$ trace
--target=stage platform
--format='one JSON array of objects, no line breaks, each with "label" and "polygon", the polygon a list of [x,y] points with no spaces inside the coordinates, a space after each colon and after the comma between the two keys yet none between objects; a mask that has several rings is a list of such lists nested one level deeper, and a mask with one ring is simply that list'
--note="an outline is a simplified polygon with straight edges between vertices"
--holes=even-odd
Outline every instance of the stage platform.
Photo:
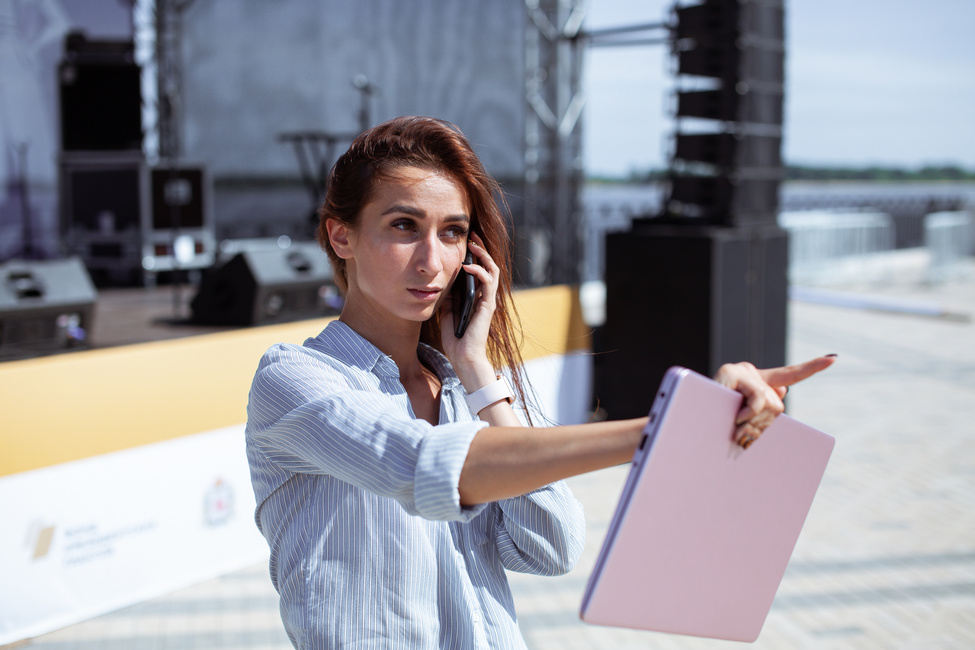
[{"label": "stage platform", "polygon": [[235,329],[231,327],[208,326],[189,323],[191,314],[190,303],[197,289],[189,284],[180,286],[164,285],[153,287],[103,288],[98,290],[91,344],[93,349],[193,336]]}]

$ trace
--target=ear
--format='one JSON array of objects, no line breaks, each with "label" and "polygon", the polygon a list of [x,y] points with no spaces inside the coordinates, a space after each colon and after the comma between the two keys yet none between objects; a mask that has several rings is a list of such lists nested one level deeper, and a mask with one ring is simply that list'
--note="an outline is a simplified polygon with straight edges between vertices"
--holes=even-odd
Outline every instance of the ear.
[{"label": "ear", "polygon": [[348,259],[352,257],[351,229],[337,220],[332,218],[325,220],[325,225],[330,243],[336,255],[342,259]]}]

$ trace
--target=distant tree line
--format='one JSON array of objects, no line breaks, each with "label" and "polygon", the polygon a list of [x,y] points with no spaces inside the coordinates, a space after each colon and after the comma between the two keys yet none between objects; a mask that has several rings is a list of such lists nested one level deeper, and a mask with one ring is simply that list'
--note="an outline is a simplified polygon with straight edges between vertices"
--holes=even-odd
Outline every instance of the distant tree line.
[{"label": "distant tree line", "polygon": [[897,167],[870,166],[866,167],[822,167],[787,165],[785,169],[785,180],[844,181],[968,181],[975,180],[975,171],[969,171],[957,166],[948,165],[938,166],[926,166],[916,169],[908,169]]},{"label": "distant tree line", "polygon": [[[785,181],[859,181],[890,182],[931,181],[975,181],[975,170],[967,170],[957,165],[926,166],[914,169],[880,166],[856,167],[812,166],[804,165],[786,165],[784,176]],[[607,182],[648,183],[666,180],[669,171],[665,169],[633,170],[624,178],[611,178],[603,176],[589,177],[590,182]]]}]

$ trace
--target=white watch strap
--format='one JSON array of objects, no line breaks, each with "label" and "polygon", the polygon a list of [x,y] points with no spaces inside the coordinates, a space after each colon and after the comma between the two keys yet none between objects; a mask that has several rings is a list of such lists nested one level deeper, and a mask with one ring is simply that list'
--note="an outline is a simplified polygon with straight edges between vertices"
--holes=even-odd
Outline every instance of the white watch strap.
[{"label": "white watch strap", "polygon": [[504,376],[498,376],[498,380],[478,390],[473,393],[466,395],[466,401],[472,413],[477,414],[485,408],[502,400],[506,400],[510,403],[513,402],[514,394],[509,383]]}]

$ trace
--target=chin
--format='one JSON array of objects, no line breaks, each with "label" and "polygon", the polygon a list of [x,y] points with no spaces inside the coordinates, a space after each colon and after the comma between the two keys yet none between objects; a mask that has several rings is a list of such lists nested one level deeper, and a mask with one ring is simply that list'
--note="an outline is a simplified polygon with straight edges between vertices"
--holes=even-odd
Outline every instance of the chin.
[{"label": "chin", "polygon": [[411,311],[398,314],[399,317],[407,321],[421,324],[431,319],[437,313],[437,309],[425,309],[421,311]]}]

